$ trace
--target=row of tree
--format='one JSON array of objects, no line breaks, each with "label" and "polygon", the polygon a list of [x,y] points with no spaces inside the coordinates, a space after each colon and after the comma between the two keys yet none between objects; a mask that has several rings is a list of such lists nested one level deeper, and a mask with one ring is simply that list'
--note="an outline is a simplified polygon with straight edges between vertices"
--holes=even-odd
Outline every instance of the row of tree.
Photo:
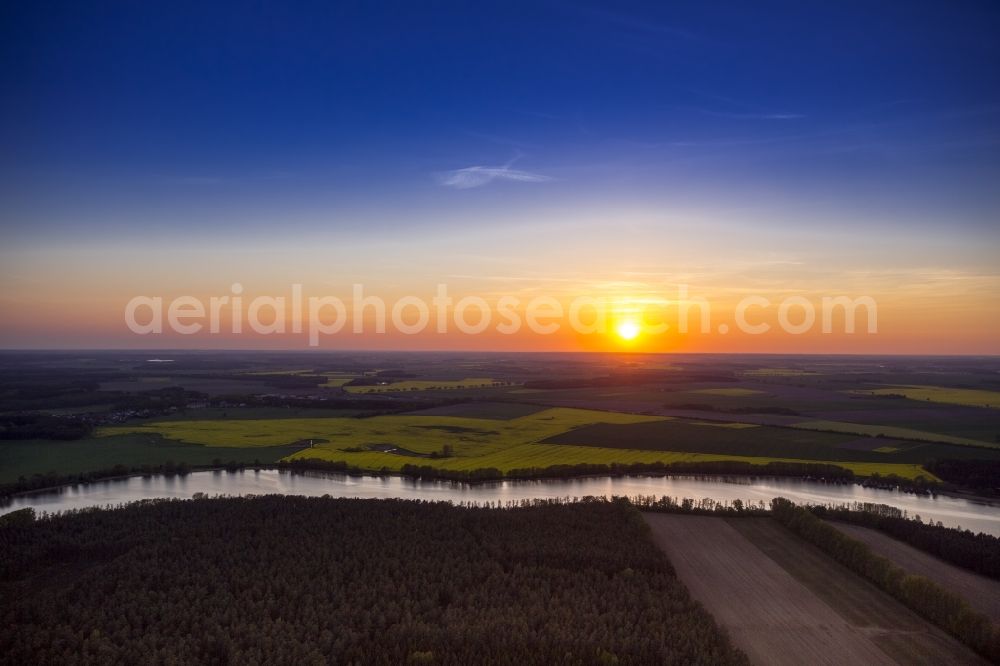
[{"label": "row of tree", "polygon": [[237,394],[213,396],[206,401],[209,405],[215,407],[229,407],[236,405],[247,408],[256,407],[310,408],[329,410],[348,410],[361,413],[365,417],[384,415],[458,404],[470,401],[462,398],[453,399],[425,398],[410,396],[403,398],[389,395],[383,396],[368,394],[362,397],[334,393],[320,398],[310,396],[282,395],[259,395]]},{"label": "row of tree", "polygon": [[1000,494],[1000,460],[966,460],[944,459],[930,463],[925,467],[937,476],[949,483],[983,494],[995,496]]},{"label": "row of tree", "polygon": [[543,467],[513,468],[506,473],[496,468],[480,468],[469,470],[446,469],[430,465],[404,464],[400,471],[403,475],[426,480],[442,480],[470,482],[516,479],[575,478],[593,476],[605,476],[618,477],[626,476],[707,475],[765,477],[793,477],[832,482],[854,482],[855,476],[851,470],[839,466],[822,463],[805,463],[771,462],[761,466],[741,461],[723,461],[714,461],[633,463],[627,464],[612,463],[608,464],[594,463],[560,464]]},{"label": "row of tree", "polygon": [[[499,481],[506,479],[576,478],[591,476],[606,476],[619,477],[633,475],[661,476],[670,475],[702,475],[766,477],[770,476],[793,477],[839,483],[849,483],[856,480],[851,470],[834,465],[819,463],[770,462],[762,466],[740,461],[704,461],[696,462],[609,464],[566,464],[543,467],[519,468],[505,472],[493,467],[468,470],[447,469],[431,465],[404,464],[398,472],[404,476],[425,480],[438,480],[471,483]],[[345,461],[330,461],[318,459],[296,459],[271,463],[216,460],[212,465],[200,466],[170,462],[159,465],[126,466],[118,465],[111,468],[67,475],[54,473],[20,478],[17,482],[0,485],[0,497],[17,493],[64,485],[89,482],[132,474],[185,474],[196,469],[223,468],[233,470],[266,467],[304,472],[315,471],[356,475],[393,474],[392,469],[370,470],[351,465]],[[445,458],[451,455],[446,445],[434,458]]]},{"label": "row of tree", "polygon": [[925,577],[909,574],[886,558],[877,555],[864,543],[848,536],[820,518],[815,513],[784,498],[775,498],[771,503],[773,517],[790,529],[822,549],[826,554],[872,582],[917,612],[951,633],[967,645],[993,661],[1000,661],[1000,630],[987,616],[973,611],[961,597],[945,589]]},{"label": "row of tree", "polygon": [[[167,461],[159,464],[147,464],[132,466],[120,464],[107,468],[69,474],[61,474],[54,472],[19,477],[17,481],[0,485],[0,499],[16,494],[79,484],[85,484],[108,479],[136,475],[146,476],[159,475],[171,476],[185,475],[200,468],[184,462]],[[244,463],[232,461],[225,463],[218,459],[212,468],[223,468],[235,471],[247,467]]]},{"label": "row of tree", "polygon": [[617,463],[603,464],[593,464],[557,465],[541,468],[536,467],[511,469],[507,474],[509,478],[563,478],[581,476],[671,475],[719,475],[761,477],[775,476],[794,477],[836,482],[853,482],[855,475],[850,469],[826,463],[771,462],[761,465],[740,461],[715,460],[711,461],[685,461],[666,463],[660,462],[621,464]]},{"label": "row of tree", "polygon": [[0,652],[7,663],[410,664],[745,664],[747,659],[730,645],[708,613],[690,597],[661,551],[647,538],[647,528],[636,508],[623,501],[593,501],[576,504],[536,502],[509,509],[455,507],[446,503],[268,496],[136,503],[114,510],[88,510],[34,520],[27,511],[0,524]]},{"label": "row of tree", "polygon": [[648,384],[715,383],[731,383],[737,381],[732,375],[686,369],[681,370],[639,370],[623,371],[603,376],[570,377],[566,378],[531,380],[524,382],[524,387],[531,389],[564,389],[587,388],[604,388],[624,386],[636,386]]},{"label": "row of tree", "polygon": [[[468,483],[495,482],[507,479],[561,479],[597,476],[730,476],[753,477],[791,477],[833,483],[851,483],[858,480],[850,469],[824,463],[770,462],[761,466],[741,461],[692,461],[619,464],[561,464],[544,467],[515,468],[506,472],[493,467],[464,470],[449,469],[431,465],[403,464],[398,473],[411,478]],[[30,491],[129,475],[184,474],[200,469],[224,469],[235,471],[240,469],[265,467],[290,470],[296,472],[316,471],[352,475],[389,475],[397,472],[387,467],[377,470],[362,468],[345,462],[306,458],[275,462],[215,460],[211,465],[192,465],[185,462],[135,466],[117,465],[110,468],[66,475],[51,473],[22,477],[16,482],[0,485],[0,497]],[[930,492],[936,487],[932,482],[874,475],[864,480],[865,484],[906,489],[916,492]],[[446,444],[442,450],[428,457],[439,459],[450,457],[453,453]]]},{"label": "row of tree", "polygon": [[948,528],[939,523],[922,522],[919,517],[908,518],[899,508],[886,505],[865,503],[853,506],[827,507],[811,507],[810,510],[820,517],[874,528],[951,563],[990,577],[1000,579],[1000,538],[986,533]]},{"label": "row of tree", "polygon": [[90,434],[92,427],[91,423],[83,419],[66,416],[60,416],[38,413],[19,413],[0,416],[0,440],[52,439],[57,440],[68,440],[79,439]]}]

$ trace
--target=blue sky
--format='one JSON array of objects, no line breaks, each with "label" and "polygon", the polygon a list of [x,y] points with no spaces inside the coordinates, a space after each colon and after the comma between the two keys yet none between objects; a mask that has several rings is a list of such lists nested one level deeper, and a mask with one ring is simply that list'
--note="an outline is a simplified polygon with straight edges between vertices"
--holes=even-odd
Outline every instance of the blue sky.
[{"label": "blue sky", "polygon": [[[183,201],[194,210],[269,206],[362,206],[373,196],[395,196],[428,209],[469,204],[470,194],[441,191],[442,173],[474,166],[514,169],[529,181],[494,179],[473,195],[512,204],[595,196],[656,201],[661,194],[692,202],[717,199],[720,190],[767,201],[852,199],[886,212],[963,209],[959,224],[987,225],[996,211],[1000,98],[995,37],[1000,26],[1000,9],[993,3],[663,3],[629,4],[515,3],[398,3],[68,3],[8,3],[3,24],[3,173],[8,207],[40,224],[73,224],[73,216],[94,207],[97,226],[114,226],[115,212],[140,212],[144,202]],[[531,174],[547,185],[533,188]]]},{"label": "blue sky", "polygon": [[[759,256],[805,256],[816,243],[828,243],[830,265],[857,268],[856,245],[899,240],[894,268],[990,272],[998,246],[1000,202],[1000,6],[993,2],[742,2],[626,3],[31,2],[5,3],[0,12],[0,87],[0,231],[22,278],[27,255],[54,263],[47,251],[88,244],[131,251],[150,240],[176,249],[225,238],[264,247],[289,241],[366,245],[387,237],[425,241],[472,228],[488,233],[498,259],[516,251],[509,235],[526,219],[538,227],[587,221],[579,244],[600,243],[600,234],[626,230],[635,246],[692,239],[724,229],[765,236],[754,249]],[[626,260],[606,269],[629,269]]]}]

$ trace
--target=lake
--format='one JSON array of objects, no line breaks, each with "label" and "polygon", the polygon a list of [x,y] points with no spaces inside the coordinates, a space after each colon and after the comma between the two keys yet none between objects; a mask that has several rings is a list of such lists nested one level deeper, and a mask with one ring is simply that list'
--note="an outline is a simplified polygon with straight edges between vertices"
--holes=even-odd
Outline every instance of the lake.
[{"label": "lake", "polygon": [[300,474],[275,470],[246,470],[237,472],[201,471],[182,476],[130,477],[69,486],[12,497],[0,509],[0,514],[27,507],[48,512],[112,505],[144,499],[161,498],[191,498],[193,494],[224,495],[278,494],[370,498],[394,498],[479,503],[592,496],[629,496],[648,495],[723,501],[766,502],[780,495],[801,504],[868,502],[892,505],[924,519],[1000,536],[1000,502],[991,503],[944,496],[934,498],[890,490],[866,488],[856,485],[827,484],[793,479],[674,477],[593,477],[563,480],[506,481],[473,485],[441,481],[422,481],[396,476],[353,476],[312,473]]}]

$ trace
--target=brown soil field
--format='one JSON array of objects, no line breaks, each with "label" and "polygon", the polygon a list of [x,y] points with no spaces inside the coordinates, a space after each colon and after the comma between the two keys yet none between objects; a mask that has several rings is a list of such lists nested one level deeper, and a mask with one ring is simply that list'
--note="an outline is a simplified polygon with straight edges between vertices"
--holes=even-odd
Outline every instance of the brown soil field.
[{"label": "brown soil field", "polygon": [[645,514],[656,542],[665,551],[687,588],[714,616],[736,645],[756,664],[972,664],[984,662],[964,646],[769,518],[724,518],[662,514]]},{"label": "brown soil field", "polygon": [[874,529],[842,523],[833,522],[835,526],[846,534],[867,544],[877,554],[889,559],[908,572],[926,577],[934,581],[946,589],[962,596],[972,608],[1000,622],[1000,581],[968,571],[960,567],[948,563]]}]

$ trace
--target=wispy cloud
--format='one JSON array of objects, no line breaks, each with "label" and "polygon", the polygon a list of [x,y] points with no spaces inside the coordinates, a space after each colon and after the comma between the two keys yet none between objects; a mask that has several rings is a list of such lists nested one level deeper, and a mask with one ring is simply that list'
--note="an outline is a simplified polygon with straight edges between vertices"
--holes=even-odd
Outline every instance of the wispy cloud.
[{"label": "wispy cloud", "polygon": [[537,183],[551,181],[551,177],[533,172],[511,168],[512,164],[516,159],[501,166],[473,166],[450,171],[439,175],[439,180],[442,185],[456,189],[468,189],[482,187],[496,180]]}]

